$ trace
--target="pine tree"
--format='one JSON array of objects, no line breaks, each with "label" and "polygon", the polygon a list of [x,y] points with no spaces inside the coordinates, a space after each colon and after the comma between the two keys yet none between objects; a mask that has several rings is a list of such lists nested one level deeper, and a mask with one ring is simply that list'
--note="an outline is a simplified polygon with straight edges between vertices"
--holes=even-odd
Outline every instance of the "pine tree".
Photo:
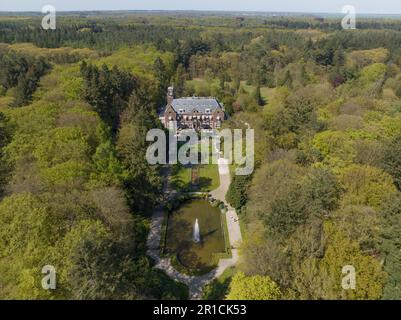
[{"label": "pine tree", "polygon": [[283,79],[282,86],[285,86],[291,89],[293,86],[293,79],[291,74],[289,70],[287,70],[285,74],[284,81]]},{"label": "pine tree", "polygon": [[174,89],[175,93],[178,97],[183,96],[185,88],[185,85],[186,75],[184,66],[181,64],[179,64],[176,71],[174,78],[173,85],[174,83]]},{"label": "pine tree", "polygon": [[261,89],[259,84],[256,88],[254,95],[255,100],[259,106],[263,106],[264,105],[264,101],[261,95]]}]

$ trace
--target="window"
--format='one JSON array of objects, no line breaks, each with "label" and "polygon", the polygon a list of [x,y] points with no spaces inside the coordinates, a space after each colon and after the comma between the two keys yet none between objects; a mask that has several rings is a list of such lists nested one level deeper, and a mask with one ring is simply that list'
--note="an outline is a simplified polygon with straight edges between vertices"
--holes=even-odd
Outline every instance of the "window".
[{"label": "window", "polygon": [[184,113],[184,109],[179,109],[179,113]]},{"label": "window", "polygon": [[206,111],[206,114],[210,114],[211,113],[211,109],[206,109],[205,113]]}]

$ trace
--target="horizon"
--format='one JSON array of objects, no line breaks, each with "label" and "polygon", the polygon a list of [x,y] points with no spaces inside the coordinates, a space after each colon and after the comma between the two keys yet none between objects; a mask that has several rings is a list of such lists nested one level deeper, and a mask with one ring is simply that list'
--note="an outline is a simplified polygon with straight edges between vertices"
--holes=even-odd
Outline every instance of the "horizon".
[{"label": "horizon", "polygon": [[[265,11],[243,10],[232,10],[216,9],[212,10],[200,9],[83,9],[81,10],[57,10],[57,12],[62,13],[80,13],[85,12],[89,13],[100,12],[98,13],[106,12],[117,13],[121,12],[142,13],[149,13],[153,12],[158,13],[173,13],[177,12],[186,13],[224,13],[228,14],[232,13],[261,14],[283,14],[291,16],[292,15],[317,15],[321,14],[335,16],[341,16],[345,15],[341,12],[319,11]],[[401,16],[401,12],[391,13],[369,12],[357,12],[356,15],[359,16]],[[41,10],[0,10],[0,13],[17,13],[21,14],[25,13],[30,14],[34,13],[37,14],[42,14]]]},{"label": "horizon", "polygon": [[401,14],[401,4],[396,0],[383,0],[379,3],[373,0],[355,0],[351,1],[341,0],[333,0],[327,3],[317,0],[303,0],[299,1],[287,0],[273,1],[253,0],[244,1],[236,0],[221,0],[217,2],[214,0],[205,0],[200,3],[199,2],[184,0],[172,0],[168,1],[158,0],[137,0],[133,1],[127,0],[116,0],[111,4],[103,0],[90,0],[85,2],[78,0],[54,0],[50,1],[46,0],[2,0],[0,4],[0,12],[15,12],[19,13],[30,12],[41,12],[43,5],[53,5],[58,12],[117,11],[164,11],[169,12],[173,11],[214,12],[229,12],[266,13],[319,14],[342,14],[342,8],[346,5],[353,5],[358,13],[364,15],[394,15]]}]

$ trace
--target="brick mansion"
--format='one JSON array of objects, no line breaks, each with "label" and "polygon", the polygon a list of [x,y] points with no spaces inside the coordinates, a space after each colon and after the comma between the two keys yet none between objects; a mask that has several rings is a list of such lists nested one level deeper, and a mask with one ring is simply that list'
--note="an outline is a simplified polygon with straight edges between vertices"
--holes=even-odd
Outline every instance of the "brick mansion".
[{"label": "brick mansion", "polygon": [[188,129],[193,129],[197,130],[204,129],[217,129],[221,127],[221,125],[225,118],[224,108],[223,107],[216,98],[207,97],[194,97],[174,98],[174,88],[169,86],[167,94],[167,104],[164,110],[160,116],[160,119],[166,128],[170,128],[176,124],[177,130]]}]

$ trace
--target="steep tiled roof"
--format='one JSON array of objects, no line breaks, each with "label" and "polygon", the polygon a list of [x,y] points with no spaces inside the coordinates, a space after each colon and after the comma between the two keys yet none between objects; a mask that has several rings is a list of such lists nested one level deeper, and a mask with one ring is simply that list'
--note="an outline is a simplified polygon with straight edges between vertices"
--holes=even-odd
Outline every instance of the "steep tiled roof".
[{"label": "steep tiled roof", "polygon": [[185,110],[182,112],[187,113],[191,113],[195,108],[198,112],[202,113],[206,113],[206,109],[211,109],[211,113],[212,113],[217,109],[221,109],[221,107],[219,103],[216,99],[212,98],[206,98],[192,97],[190,98],[184,98],[174,99],[172,103],[172,106],[177,113],[178,113],[180,109],[181,109]]}]

